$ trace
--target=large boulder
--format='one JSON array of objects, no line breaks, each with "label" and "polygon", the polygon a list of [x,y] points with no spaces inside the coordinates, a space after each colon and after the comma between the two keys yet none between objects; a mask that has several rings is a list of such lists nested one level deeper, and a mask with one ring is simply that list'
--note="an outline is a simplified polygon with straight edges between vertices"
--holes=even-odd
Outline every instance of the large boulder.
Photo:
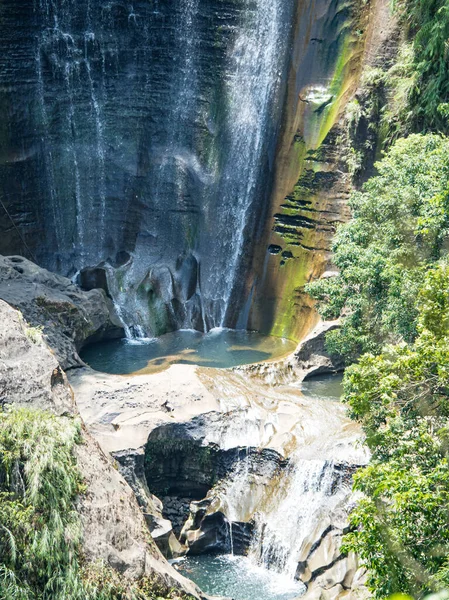
[{"label": "large boulder", "polygon": [[46,346],[40,330],[28,327],[21,314],[0,299],[0,405],[19,403],[34,408],[44,410],[50,410],[58,414],[71,413],[75,411],[73,396],[67,382],[66,377],[54,355]]},{"label": "large boulder", "polygon": [[331,600],[344,597],[365,597],[370,596],[365,586],[366,576],[366,570],[360,566],[358,558],[354,553],[343,554],[341,548],[344,534],[348,529],[348,514],[354,504],[348,500],[331,513],[330,518],[320,520],[301,549],[296,576],[307,586],[307,591],[304,597],[308,600]]},{"label": "large boulder", "polygon": [[275,385],[293,381],[298,382],[317,375],[335,373],[344,369],[344,362],[341,356],[330,355],[326,347],[326,336],[328,332],[338,329],[341,325],[339,320],[333,321],[320,321],[315,327],[299,344],[292,354],[282,360],[259,363],[237,367],[233,370],[243,372],[252,377],[261,379],[271,385]]},{"label": "large boulder", "polygon": [[84,365],[77,354],[84,344],[100,340],[120,337],[124,335],[122,324],[116,314],[113,305],[104,290],[96,289],[84,291],[65,277],[52,273],[19,256],[0,257],[0,299],[21,311],[27,322],[34,327],[42,327],[44,335],[49,345],[53,349],[62,368],[66,369]]},{"label": "large boulder", "polygon": [[[174,587],[196,598],[202,597],[201,593],[192,582],[184,578],[167,563],[149,535],[144,518],[132,490],[112,462],[84,428],[82,444],[76,446],[75,450],[79,467],[87,490],[79,499],[77,507],[80,517],[83,532],[82,543],[84,556],[90,561],[101,561],[111,566],[128,578],[137,579],[145,575],[158,578],[169,587]],[[78,415],[71,388],[55,356],[48,347],[38,330],[29,328],[19,312],[0,299],[0,405],[12,404],[53,412],[59,415]]]},{"label": "large boulder", "polygon": [[332,373],[343,370],[344,364],[342,357],[330,355],[326,347],[326,335],[330,332],[339,329],[341,323],[337,320],[320,322],[313,330],[298,346],[290,359],[289,364],[294,372],[296,377],[302,380],[309,377],[325,373]]}]

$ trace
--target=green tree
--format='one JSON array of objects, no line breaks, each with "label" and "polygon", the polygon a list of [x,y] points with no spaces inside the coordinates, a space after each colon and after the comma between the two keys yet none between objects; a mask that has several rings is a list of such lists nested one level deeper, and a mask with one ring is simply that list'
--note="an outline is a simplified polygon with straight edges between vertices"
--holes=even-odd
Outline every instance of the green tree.
[{"label": "green tree", "polygon": [[378,174],[366,183],[362,192],[353,193],[350,202],[353,219],[338,229],[333,246],[333,260],[339,271],[338,276],[313,282],[306,289],[318,302],[318,310],[325,319],[342,317],[342,330],[330,332],[327,339],[330,352],[343,355],[349,363],[365,352],[378,353],[384,344],[401,341],[412,342],[416,337],[417,311],[415,303],[417,293],[426,271],[442,256],[449,223],[449,140],[441,135],[413,135],[397,141],[382,161],[376,164]]},{"label": "green tree", "polygon": [[448,459],[449,443],[449,266],[445,264],[434,267],[427,275],[418,296],[417,338],[413,344],[400,344],[386,347],[381,355],[366,354],[346,371],[344,385],[344,399],[349,405],[353,417],[361,423],[372,455],[371,463],[355,476],[355,488],[364,495],[351,516],[352,532],[346,536],[346,549],[357,552],[369,570],[369,584],[376,597],[384,598],[395,592],[409,593],[416,599],[433,590],[449,587],[449,463]]}]

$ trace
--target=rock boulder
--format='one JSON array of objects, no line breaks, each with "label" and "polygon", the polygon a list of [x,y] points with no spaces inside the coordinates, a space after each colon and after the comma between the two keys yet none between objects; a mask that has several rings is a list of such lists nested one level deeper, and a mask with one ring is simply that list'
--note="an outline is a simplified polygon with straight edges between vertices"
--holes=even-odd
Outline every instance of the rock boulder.
[{"label": "rock boulder", "polygon": [[[83,443],[75,447],[77,461],[86,486],[86,492],[79,499],[77,507],[80,516],[83,534],[82,542],[83,552],[88,560],[105,562],[130,579],[137,579],[145,575],[156,577],[170,587],[174,587],[196,598],[204,597],[192,582],[184,578],[167,563],[149,535],[144,518],[132,490],[118,471],[85,429],[83,429]],[[20,313],[0,299],[0,405],[12,404],[53,412],[59,415],[78,415],[72,391],[62,370],[53,354],[38,331],[29,328]]]},{"label": "rock boulder", "polygon": [[77,353],[86,343],[112,338],[123,337],[123,328],[115,312],[111,301],[103,290],[95,289],[84,291],[64,277],[54,274],[19,256],[0,257],[0,298],[21,312],[28,323],[34,327],[41,327],[46,340],[55,353],[62,368],[66,369],[84,365]]}]

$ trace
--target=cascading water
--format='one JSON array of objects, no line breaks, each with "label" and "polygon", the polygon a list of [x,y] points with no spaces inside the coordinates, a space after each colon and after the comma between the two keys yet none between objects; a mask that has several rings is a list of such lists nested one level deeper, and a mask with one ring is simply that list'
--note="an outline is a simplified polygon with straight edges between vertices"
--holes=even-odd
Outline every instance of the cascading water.
[{"label": "cascading water", "polygon": [[[332,461],[319,459],[305,460],[296,455],[290,457],[286,466],[278,462],[274,455],[265,454],[264,459],[260,460],[259,453],[252,449],[238,461],[230,475],[217,485],[211,498],[213,506],[225,515],[227,522],[227,552],[231,552],[231,557],[224,556],[223,568],[227,573],[234,558],[242,569],[252,572],[256,582],[261,576],[274,584],[266,592],[268,598],[296,598],[305,592],[305,587],[298,578],[302,573],[301,569],[319,545],[324,536],[339,527],[346,518],[346,509],[352,493],[350,484],[344,474],[346,468],[336,467]],[[330,551],[325,542],[324,557]],[[208,563],[204,566],[206,579],[209,567]],[[248,598],[258,597],[250,592]],[[247,546],[244,558],[240,555]],[[233,556],[236,547],[238,556]],[[210,568],[219,568],[211,563]],[[226,587],[220,592],[227,593]],[[239,582],[239,575],[230,575],[236,577]]]},{"label": "cascading water", "polygon": [[297,570],[298,560],[303,544],[309,542],[316,526],[325,516],[330,514],[340,501],[350,493],[347,487],[336,480],[336,474],[332,462],[317,460],[296,460],[292,458],[289,466],[277,488],[256,516],[255,534],[249,553],[252,560],[271,569],[284,574],[290,579],[294,578]]},{"label": "cascading water", "polygon": [[263,154],[268,151],[266,135],[272,113],[273,105],[281,84],[282,62],[278,60],[285,53],[285,13],[284,0],[246,0],[238,34],[230,53],[228,70],[225,75],[225,93],[228,106],[229,137],[227,151],[218,189],[221,205],[218,215],[218,231],[229,233],[216,239],[216,244],[211,246],[212,260],[208,284],[210,289],[215,291],[215,325],[223,326],[227,324],[228,311],[232,308],[230,303],[242,257],[245,252],[245,235],[250,215],[258,219],[251,211],[257,194],[261,194],[260,183],[265,160]]},{"label": "cascading water", "polygon": [[232,523],[254,522],[252,537],[248,552],[248,558],[254,565],[268,569],[282,575],[286,580],[294,581],[299,563],[307,556],[314,541],[320,537],[320,531],[324,531],[328,524],[348,501],[351,494],[351,486],[332,460],[316,459],[303,459],[300,454],[293,454],[288,460],[287,466],[279,471],[278,462],[265,459],[261,464],[254,452],[248,452],[237,463],[230,476],[218,486],[214,493],[218,496],[220,506],[229,523],[230,532],[232,535]]},{"label": "cascading water", "polygon": [[[130,331],[135,335],[157,334],[177,327],[194,328],[206,331],[212,328],[233,325],[233,296],[245,253],[245,236],[250,215],[262,192],[263,169],[275,131],[275,118],[288,37],[289,9],[282,0],[245,0],[236,19],[236,36],[229,40],[222,66],[220,110],[224,113],[219,118],[205,112],[204,100],[199,97],[200,84],[198,71],[201,58],[198,23],[201,18],[201,4],[199,0],[180,0],[180,10],[176,38],[182,42],[177,60],[177,75],[173,78],[175,99],[168,113],[165,144],[161,150],[160,163],[154,174],[153,202],[159,206],[167,196],[167,186],[171,182],[170,194],[174,202],[173,211],[198,213],[196,240],[191,240],[190,267],[183,261],[176,272],[166,266],[167,249],[153,263],[147,259],[154,253],[153,242],[158,236],[159,223],[154,221],[151,211],[143,214],[143,225],[131,261],[125,269],[119,292],[110,269],[110,284],[116,303],[120,305],[124,321],[132,324]],[[196,139],[190,142],[186,133],[196,120],[206,121],[210,137],[208,148],[198,148]],[[175,235],[188,237],[192,224],[190,218]],[[192,175],[200,185],[195,202],[192,191]],[[186,273],[192,287],[191,292],[185,290],[184,280]],[[249,228],[254,230],[258,216]]]},{"label": "cascading water", "polygon": [[[307,555],[313,542],[317,539],[317,528],[325,529],[332,515],[336,515],[351,495],[351,487],[340,469],[336,468],[332,460],[318,459],[304,459],[302,449],[290,456],[286,466],[281,467],[274,457],[260,461],[257,453],[247,448],[246,454],[240,457],[231,474],[215,488],[214,494],[229,525],[229,535],[232,536],[233,523],[254,523],[251,543],[248,552],[248,557],[253,564],[276,572],[292,582],[297,572],[298,563]],[[250,414],[242,420],[235,419],[244,426],[241,439],[245,439],[245,431],[251,432],[252,440],[258,428],[256,420],[248,427],[253,420]],[[220,440],[231,441],[233,435],[221,435]],[[215,437],[213,443],[221,443]],[[234,545],[231,536],[230,545]]]},{"label": "cascading water", "polygon": [[[11,61],[27,56],[22,77],[30,94],[20,91],[27,108],[16,112],[21,118],[11,123],[11,136],[21,139],[25,113],[28,153],[1,172],[7,190],[9,178],[25,182],[20,194],[22,205],[37,207],[36,223],[46,218],[35,254],[42,266],[71,276],[82,269],[100,265],[108,270],[109,288],[131,335],[154,335],[180,328],[207,330],[217,327],[232,327],[249,319],[250,289],[254,289],[251,263],[264,225],[273,172],[273,160],[281,121],[294,0],[175,0],[171,2],[112,2],[108,0],[22,0],[6,0],[1,7],[4,15],[13,15],[31,35],[22,41],[20,28],[7,30],[12,46]],[[5,89],[19,79],[8,63],[0,73]]]}]

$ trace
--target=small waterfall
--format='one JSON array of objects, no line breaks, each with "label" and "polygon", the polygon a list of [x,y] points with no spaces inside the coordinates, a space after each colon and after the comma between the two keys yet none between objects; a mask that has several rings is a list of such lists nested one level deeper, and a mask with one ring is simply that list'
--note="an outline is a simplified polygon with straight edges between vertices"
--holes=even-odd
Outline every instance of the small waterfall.
[{"label": "small waterfall", "polygon": [[91,64],[88,55],[87,47],[89,42],[95,41],[95,34],[88,32],[85,36],[85,67],[88,78],[96,135],[96,152],[98,163],[98,190],[100,201],[99,221],[98,244],[98,251],[100,256],[103,248],[105,233],[106,197],[105,153],[104,136],[104,130],[102,112],[96,95],[94,81],[92,75]]},{"label": "small waterfall", "polygon": [[233,536],[232,521],[228,521],[229,525],[229,533],[230,551],[231,555],[234,555],[234,547]]},{"label": "small waterfall", "polygon": [[253,561],[293,579],[297,570],[298,560],[303,545],[309,542],[319,521],[332,511],[349,491],[340,482],[336,482],[333,462],[317,460],[299,460],[291,462],[275,490],[256,515],[255,532],[249,555]]},{"label": "small waterfall", "polygon": [[44,159],[45,174],[55,226],[57,247],[52,256],[70,255],[71,267],[77,269],[94,264],[103,258],[106,229],[107,196],[106,155],[106,121],[104,113],[104,90],[100,95],[96,72],[99,61],[100,43],[90,28],[90,2],[82,6],[58,0],[51,1],[39,0],[34,7],[40,18],[40,31],[36,39],[36,65],[38,105],[41,117],[41,142],[45,148]]},{"label": "small waterfall", "polygon": [[221,496],[221,501],[227,518],[230,524],[230,531],[232,535],[232,522],[241,521],[244,514],[251,514],[251,510],[255,508],[252,502],[253,498],[251,492],[252,477],[250,473],[250,465],[251,459],[247,450],[245,455],[237,462],[229,482]]},{"label": "small waterfall", "polygon": [[[108,284],[115,310],[123,326],[125,333],[125,337],[129,340],[145,340],[149,339],[145,327],[145,320],[146,312],[144,307],[139,301],[138,296],[135,292],[135,285],[133,277],[138,266],[134,266],[130,269],[123,272],[116,270],[106,263],[105,266]],[[141,276],[143,282],[144,274],[142,271]]]},{"label": "small waterfall", "polygon": [[287,580],[294,581],[299,562],[303,561],[313,545],[332,519],[339,518],[341,508],[351,493],[351,489],[333,462],[319,459],[307,460],[292,456],[286,467],[280,467],[273,455],[267,455],[261,460],[258,452],[247,449],[247,453],[241,455],[230,476],[219,485],[216,491],[221,509],[225,515],[229,525],[230,546],[233,552],[236,544],[232,535],[234,523],[255,523],[247,556],[253,564],[275,572]]},{"label": "small waterfall", "polygon": [[[78,237],[77,241],[81,252],[85,244],[85,222],[84,207],[82,202],[81,193],[80,173],[79,166],[77,148],[72,139],[70,148],[72,155],[75,182],[76,216],[77,233]],[[66,91],[69,102],[69,109],[67,113],[67,130],[73,132],[73,137],[77,137],[77,131],[73,93],[73,85],[71,79],[73,75],[73,70],[67,62],[64,71],[64,75],[66,86]]]}]

